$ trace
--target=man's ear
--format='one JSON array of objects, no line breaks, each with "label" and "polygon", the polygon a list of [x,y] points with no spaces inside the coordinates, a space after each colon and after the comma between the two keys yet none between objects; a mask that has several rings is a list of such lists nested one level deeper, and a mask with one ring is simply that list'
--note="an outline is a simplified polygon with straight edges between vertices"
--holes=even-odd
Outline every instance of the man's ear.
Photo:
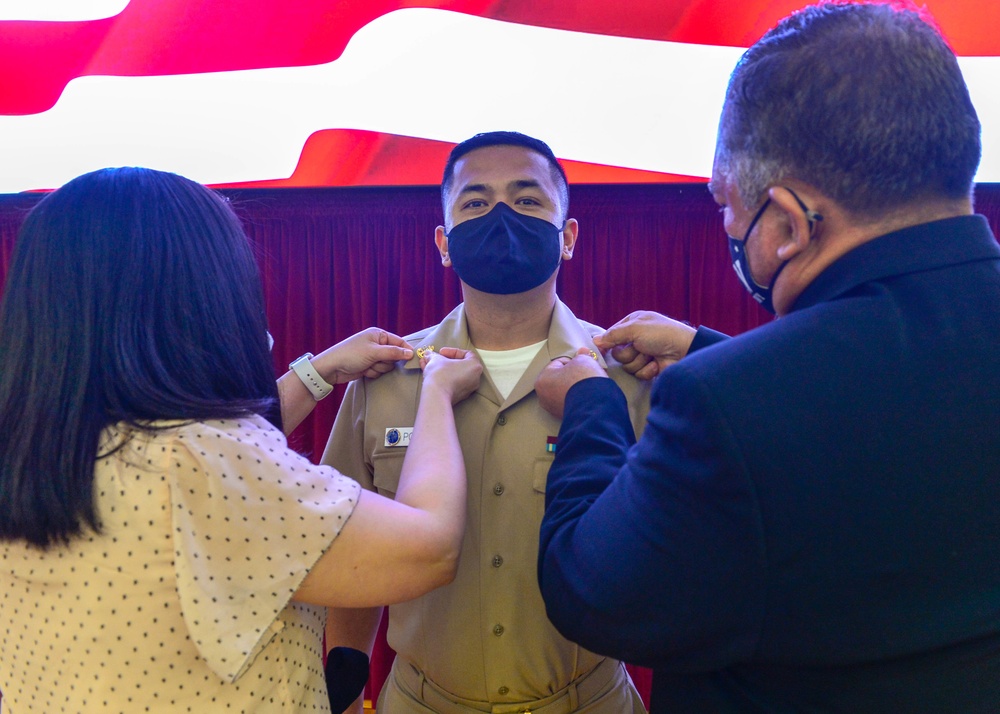
[{"label": "man's ear", "polygon": [[448,251],[448,239],[443,226],[438,226],[435,230],[435,244],[437,247],[441,256],[443,266],[447,267],[451,267],[452,263]]},{"label": "man's ear", "polygon": [[561,260],[571,260],[575,244],[577,240],[579,227],[576,219],[568,218],[566,222],[561,234],[562,238],[562,245]]},{"label": "man's ear", "polygon": [[768,194],[774,204],[784,215],[784,235],[776,251],[777,257],[785,261],[792,259],[807,249],[815,235],[816,226],[795,196],[789,189],[781,186],[774,186],[769,190]]}]

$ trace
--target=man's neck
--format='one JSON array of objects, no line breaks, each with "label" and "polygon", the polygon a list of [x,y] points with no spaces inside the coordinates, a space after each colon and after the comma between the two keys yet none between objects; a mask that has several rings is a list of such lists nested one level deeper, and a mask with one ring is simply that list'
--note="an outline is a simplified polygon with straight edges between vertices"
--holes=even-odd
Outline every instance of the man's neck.
[{"label": "man's neck", "polygon": [[477,348],[497,351],[515,349],[540,342],[547,339],[556,297],[553,279],[535,289],[522,293],[507,295],[486,294],[463,285],[463,297],[470,341]]},{"label": "man's neck", "polygon": [[824,215],[823,226],[824,234],[813,244],[811,253],[796,264],[790,263],[782,273],[775,285],[774,302],[778,315],[783,315],[791,308],[802,291],[828,267],[852,250],[866,243],[891,233],[918,225],[954,217],[973,214],[973,206],[970,198],[951,200],[921,200],[887,213],[874,219],[864,220],[851,215],[834,204],[823,205],[820,212]]}]

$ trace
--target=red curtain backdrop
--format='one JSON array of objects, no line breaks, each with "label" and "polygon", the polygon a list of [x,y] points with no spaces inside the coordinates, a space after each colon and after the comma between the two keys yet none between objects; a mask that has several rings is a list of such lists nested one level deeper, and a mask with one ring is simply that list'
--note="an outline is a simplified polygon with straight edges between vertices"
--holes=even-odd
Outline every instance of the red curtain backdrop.
[{"label": "red curtain backdrop", "polygon": [[[433,241],[434,228],[443,221],[436,187],[394,187],[390,188],[246,189],[223,191],[241,217],[258,256],[263,278],[276,367],[282,373],[292,359],[307,351],[317,352],[364,327],[375,325],[402,335],[435,323],[460,301],[460,285],[451,270],[443,268]],[[703,184],[662,184],[658,185],[573,185],[570,215],[580,220],[580,236],[572,260],[561,267],[559,290],[562,299],[580,317],[606,327],[635,309],[651,309],[735,335],[770,320],[745,292],[732,272],[720,214]],[[292,446],[316,460],[320,458],[343,392],[339,387],[291,437]],[[24,216],[41,195],[0,196],[0,288],[8,270],[16,232]],[[985,185],[977,188],[977,210],[988,216],[996,233],[1000,227],[1000,185]],[[369,696],[376,698],[393,656],[382,638],[373,659]],[[650,671],[631,666],[632,676],[648,705]]]}]

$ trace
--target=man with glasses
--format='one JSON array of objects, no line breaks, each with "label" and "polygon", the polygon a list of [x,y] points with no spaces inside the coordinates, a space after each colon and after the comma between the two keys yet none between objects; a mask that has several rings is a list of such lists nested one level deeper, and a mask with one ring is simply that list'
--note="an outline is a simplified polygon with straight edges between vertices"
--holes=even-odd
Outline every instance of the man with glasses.
[{"label": "man with glasses", "polygon": [[732,75],[723,108],[710,190],[722,208],[736,273],[757,300],[781,318],[731,340],[653,313],[634,313],[595,341],[636,374],[657,377],[647,426],[636,444],[620,392],[586,356],[556,359],[535,383],[542,406],[563,418],[555,461],[549,473],[539,559],[540,587],[551,619],[563,634],[592,650],[654,667],[652,712],[1000,712],[1000,392],[1000,250],[984,217],[972,214],[972,184],[980,156],[980,126],[956,58],[938,32],[915,12],[893,6],[838,3],[809,7],[785,19],[745,53]]}]

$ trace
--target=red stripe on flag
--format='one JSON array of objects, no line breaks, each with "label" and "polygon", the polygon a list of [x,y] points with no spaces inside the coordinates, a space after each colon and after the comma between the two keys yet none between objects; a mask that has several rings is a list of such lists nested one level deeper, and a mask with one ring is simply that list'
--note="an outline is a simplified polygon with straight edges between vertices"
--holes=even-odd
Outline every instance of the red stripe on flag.
[{"label": "red stripe on flag", "polygon": [[[240,188],[340,186],[429,185],[439,184],[446,159],[455,144],[451,143],[358,130],[337,129],[314,132],[306,141],[296,169],[289,178],[257,181],[214,184],[215,187]],[[568,160],[560,160],[571,183],[648,183],[705,182],[704,178],[618,167]]]}]

